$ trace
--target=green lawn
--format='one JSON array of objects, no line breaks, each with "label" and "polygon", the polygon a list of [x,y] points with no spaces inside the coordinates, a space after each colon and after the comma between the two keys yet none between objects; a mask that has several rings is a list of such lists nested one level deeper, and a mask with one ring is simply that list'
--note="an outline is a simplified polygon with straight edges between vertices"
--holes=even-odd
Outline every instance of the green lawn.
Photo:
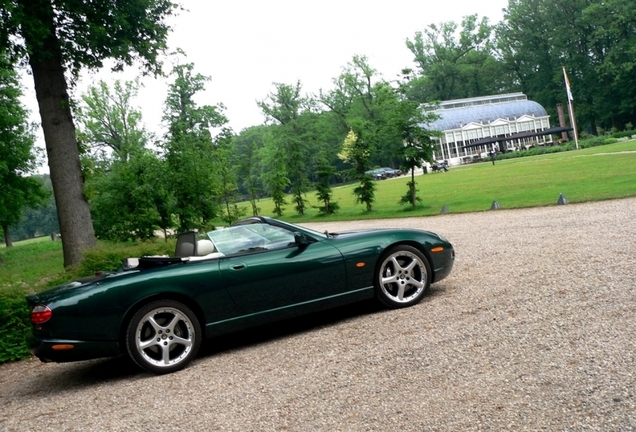
[{"label": "green lawn", "polygon": [[[334,215],[322,217],[314,207],[304,216],[297,215],[291,204],[286,205],[282,219],[294,222],[301,222],[321,220],[347,220],[371,218],[393,218],[439,214],[443,205],[447,205],[450,211],[456,213],[488,210],[495,199],[504,208],[517,208],[552,205],[556,203],[561,192],[572,202],[580,202],[636,196],[636,141],[632,140],[588,149],[498,161],[494,166],[489,162],[453,167],[446,173],[432,173],[416,176],[417,186],[422,203],[416,208],[399,204],[400,197],[406,193],[408,176],[377,182],[376,201],[372,212],[366,212],[364,206],[356,203],[352,191],[355,185],[350,185],[334,188],[334,201],[339,202],[341,209]],[[273,215],[273,204],[270,199],[263,199],[257,203],[263,215]],[[307,198],[312,206],[318,206],[314,193],[309,193]]]},{"label": "green lawn", "polygon": [[54,242],[48,237],[15,242],[13,247],[0,249],[0,257],[3,262],[0,266],[0,293],[17,292],[21,293],[36,292],[35,287],[42,287],[51,279],[63,272],[63,264],[62,243],[58,241]]}]

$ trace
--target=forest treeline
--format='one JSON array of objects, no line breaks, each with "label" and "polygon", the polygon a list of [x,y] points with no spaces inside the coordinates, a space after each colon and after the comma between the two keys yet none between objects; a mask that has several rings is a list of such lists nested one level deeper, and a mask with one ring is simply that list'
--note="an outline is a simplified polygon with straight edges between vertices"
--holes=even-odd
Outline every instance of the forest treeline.
[{"label": "forest treeline", "polygon": [[[405,48],[413,54],[413,64],[408,69],[396,64],[397,80],[387,80],[376,71],[364,55],[355,55],[332,80],[332,87],[311,95],[303,91],[302,83],[273,83],[271,92],[258,101],[266,122],[240,131],[230,130],[223,105],[201,105],[194,102],[210,78],[185,61],[170,71],[171,82],[163,107],[163,136],[155,136],[144,127],[142,113],[135,102],[141,81],[117,82],[111,86],[101,82],[89,89],[73,107],[85,183],[84,194],[88,200],[96,236],[107,239],[151,238],[156,230],[206,228],[218,222],[229,223],[245,215],[259,214],[258,199],[266,195],[273,198],[277,216],[292,212],[302,214],[309,210],[307,196],[314,193],[323,215],[338,211],[338,204],[331,201],[331,185],[345,181],[356,182],[355,199],[367,211],[373,211],[375,183],[364,172],[380,165],[411,171],[432,156],[431,142],[438,132],[426,128],[436,117],[421,104],[434,105],[437,101],[515,92],[522,92],[545,107],[555,120],[557,103],[567,103],[563,67],[569,76],[579,129],[589,134],[602,134],[612,130],[631,130],[636,117],[636,3],[632,0],[510,0],[502,21],[496,24],[475,15],[466,16],[460,23],[446,22],[428,26],[406,39]],[[415,206],[420,199],[413,176],[403,202]],[[49,232],[50,226],[27,230],[14,225],[23,235]],[[248,207],[237,205],[239,201],[249,201]]]}]

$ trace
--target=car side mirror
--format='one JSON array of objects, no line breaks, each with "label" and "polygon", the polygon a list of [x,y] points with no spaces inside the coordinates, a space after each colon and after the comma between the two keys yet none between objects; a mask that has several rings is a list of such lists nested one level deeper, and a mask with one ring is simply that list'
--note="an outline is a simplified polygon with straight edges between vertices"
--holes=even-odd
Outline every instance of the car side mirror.
[{"label": "car side mirror", "polygon": [[130,270],[138,267],[139,265],[139,258],[126,258],[122,260],[122,266],[123,270]]},{"label": "car side mirror", "polygon": [[294,232],[294,240],[296,245],[303,246],[307,245],[310,243],[307,237],[303,234],[299,232]]}]

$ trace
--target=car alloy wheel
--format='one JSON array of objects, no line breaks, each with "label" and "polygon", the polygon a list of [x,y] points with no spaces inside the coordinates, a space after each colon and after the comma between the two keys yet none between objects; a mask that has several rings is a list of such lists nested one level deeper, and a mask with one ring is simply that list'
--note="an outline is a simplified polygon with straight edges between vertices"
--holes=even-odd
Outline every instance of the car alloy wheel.
[{"label": "car alloy wheel", "polygon": [[132,359],[141,367],[151,372],[159,374],[174,372],[183,368],[196,356],[201,342],[201,328],[195,314],[186,306],[180,302],[169,300],[157,300],[146,305],[138,310],[129,323],[126,338],[127,350]]},{"label": "car alloy wheel", "polygon": [[392,308],[397,308],[410,306],[420,301],[430,285],[431,274],[429,262],[420,251],[413,247],[405,245],[398,245],[388,250],[380,260],[380,264],[377,269],[375,286],[378,299],[384,304]]}]

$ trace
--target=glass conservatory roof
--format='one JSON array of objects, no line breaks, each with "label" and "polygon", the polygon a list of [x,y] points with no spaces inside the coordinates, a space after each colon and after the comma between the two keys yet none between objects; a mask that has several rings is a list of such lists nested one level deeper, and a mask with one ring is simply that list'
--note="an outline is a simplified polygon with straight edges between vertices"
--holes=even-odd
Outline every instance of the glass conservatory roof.
[{"label": "glass conservatory roof", "polygon": [[520,117],[527,115],[538,117],[544,117],[548,115],[545,109],[539,103],[525,99],[525,95],[519,93],[510,95],[503,95],[441,102],[439,109],[434,110],[441,118],[425,126],[427,129],[444,131],[461,128],[470,123],[481,123],[487,125],[498,119],[513,121]]}]

